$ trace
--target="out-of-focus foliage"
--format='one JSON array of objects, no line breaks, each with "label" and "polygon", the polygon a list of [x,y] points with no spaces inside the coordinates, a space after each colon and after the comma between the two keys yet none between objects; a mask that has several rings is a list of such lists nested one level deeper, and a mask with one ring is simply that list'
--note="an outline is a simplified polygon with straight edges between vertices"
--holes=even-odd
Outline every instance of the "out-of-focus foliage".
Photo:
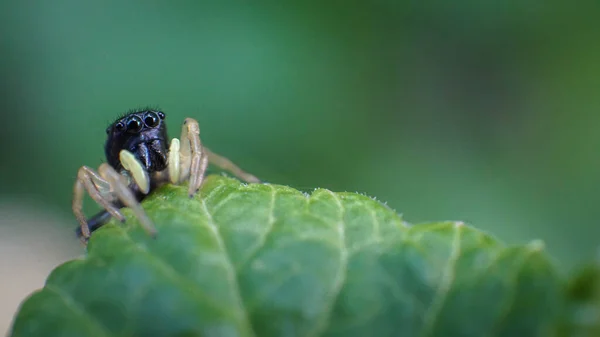
[{"label": "out-of-focus foliage", "polygon": [[[321,186],[335,191],[358,191],[374,195],[409,216],[407,221],[462,220],[474,223],[511,243],[540,238],[565,267],[594,254],[600,236],[598,196],[600,189],[600,61],[600,3],[596,1],[565,2],[497,1],[396,1],[351,2],[338,5],[310,2],[299,4],[171,2],[70,1],[9,1],[0,3],[0,109],[2,116],[0,183],[4,195],[26,194],[37,197],[70,218],[70,199],[77,168],[82,165],[98,166],[103,159],[104,127],[119,113],[138,105],[157,104],[167,112],[172,138],[178,135],[180,123],[186,115],[201,121],[203,142],[264,180],[308,190]],[[75,226],[74,219],[64,225]]]},{"label": "out-of-focus foliage", "polygon": [[575,336],[600,336],[600,266],[597,261],[586,265],[585,268],[581,268],[566,286],[567,303],[570,305],[566,308],[568,315],[564,321],[566,323],[563,328],[566,335]]}]

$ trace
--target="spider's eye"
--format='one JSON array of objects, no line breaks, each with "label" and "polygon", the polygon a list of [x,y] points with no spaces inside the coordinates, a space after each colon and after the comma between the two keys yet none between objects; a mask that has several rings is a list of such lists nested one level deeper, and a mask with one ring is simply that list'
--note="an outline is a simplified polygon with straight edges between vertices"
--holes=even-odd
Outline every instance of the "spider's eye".
[{"label": "spider's eye", "polygon": [[164,119],[165,119],[166,116],[165,115],[163,112],[158,112],[158,115],[161,120]]},{"label": "spider's eye", "polygon": [[142,121],[139,117],[135,116],[134,115],[127,123],[127,131],[131,133],[135,133],[139,132],[142,128],[143,125]]},{"label": "spider's eye", "polygon": [[125,129],[125,125],[121,122],[119,122],[114,126],[117,131],[124,131]]},{"label": "spider's eye", "polygon": [[152,128],[153,127],[157,126],[159,123],[159,117],[153,112],[151,112],[147,114],[144,119],[144,122],[147,126]]}]

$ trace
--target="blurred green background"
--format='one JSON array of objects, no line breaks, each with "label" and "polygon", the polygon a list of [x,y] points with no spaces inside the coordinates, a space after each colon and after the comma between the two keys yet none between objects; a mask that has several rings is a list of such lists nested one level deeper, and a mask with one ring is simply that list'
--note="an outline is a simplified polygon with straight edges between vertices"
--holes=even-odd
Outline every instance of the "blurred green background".
[{"label": "blurred green background", "polygon": [[[56,0],[0,3],[0,109],[2,116],[0,183],[0,201],[32,203],[63,218],[65,236],[77,225],[69,205],[77,169],[83,165],[97,167],[103,160],[104,129],[119,113],[141,105],[159,105],[167,114],[171,137],[178,137],[183,117],[190,116],[200,121],[203,143],[266,181],[308,190],[321,186],[336,191],[356,191],[377,197],[405,216],[406,221],[463,220],[514,244],[540,237],[563,268],[569,269],[596,254],[599,241],[600,198],[600,1],[438,1],[300,2],[102,1]],[[90,202],[86,206],[91,215],[98,208]],[[1,225],[16,226],[5,218]]]}]

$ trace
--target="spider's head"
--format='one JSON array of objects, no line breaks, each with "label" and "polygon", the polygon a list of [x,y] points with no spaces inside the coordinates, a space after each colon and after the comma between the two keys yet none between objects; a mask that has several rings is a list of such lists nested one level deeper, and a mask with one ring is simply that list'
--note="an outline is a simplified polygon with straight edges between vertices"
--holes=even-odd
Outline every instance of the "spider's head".
[{"label": "spider's head", "polygon": [[123,168],[119,159],[119,154],[122,149],[127,150],[133,154],[141,163],[149,173],[165,170],[167,164],[168,144],[168,139],[164,113],[160,111],[145,109],[141,110],[132,111],[114,121],[106,130],[108,136],[105,145],[105,151],[107,160],[110,165],[118,171]]}]

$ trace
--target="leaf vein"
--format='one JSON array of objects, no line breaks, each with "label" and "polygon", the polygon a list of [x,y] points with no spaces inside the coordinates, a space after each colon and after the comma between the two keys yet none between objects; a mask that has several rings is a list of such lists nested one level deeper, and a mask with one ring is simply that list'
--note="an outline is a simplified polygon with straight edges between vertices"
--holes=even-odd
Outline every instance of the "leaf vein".
[{"label": "leaf vein", "polygon": [[83,309],[85,308],[80,307],[71,295],[63,291],[58,287],[48,284],[44,287],[58,295],[58,297],[62,299],[66,306],[73,311],[79,313],[87,319],[91,323],[94,328],[95,332],[94,336],[108,336],[113,335],[108,332],[106,327],[102,324],[100,320]]},{"label": "leaf vein", "polygon": [[508,287],[511,291],[510,295],[505,297],[505,299],[502,304],[501,311],[497,318],[495,323],[492,329],[491,328],[490,336],[495,336],[502,325],[502,324],[508,315],[513,304],[517,298],[517,284],[519,275],[533,251],[529,251],[526,255],[522,256],[521,260],[519,262],[519,266],[510,269],[514,271],[514,272],[509,279]]},{"label": "leaf vein", "polygon": [[314,328],[309,331],[307,335],[315,337],[321,335],[326,328],[338,299],[347,276],[347,271],[349,259],[349,252],[346,243],[346,235],[345,230],[344,215],[346,211],[344,206],[339,196],[329,190],[325,190],[330,194],[336,203],[339,209],[339,218],[336,227],[339,242],[338,247],[340,250],[340,265],[336,274],[329,298],[325,305],[322,317]]},{"label": "leaf vein", "polygon": [[217,240],[217,244],[222,251],[225,259],[228,277],[228,282],[232,288],[233,294],[238,305],[241,316],[249,330],[250,336],[256,336],[247,311],[242,298],[240,284],[239,286],[238,276],[230,257],[226,246],[218,227],[208,209],[204,198],[202,199],[201,206],[207,217],[207,223],[210,229]]},{"label": "leaf vein", "polygon": [[429,336],[432,332],[442,309],[444,305],[455,277],[455,269],[457,261],[460,257],[461,247],[461,241],[460,241],[462,229],[465,225],[461,222],[456,222],[454,225],[454,234],[451,252],[445,267],[443,271],[441,279],[437,289],[432,303],[425,313],[423,322],[424,326],[420,336]]},{"label": "leaf vein", "polygon": [[[235,193],[230,193],[224,198],[212,207],[212,211],[213,213],[217,213],[218,210],[233,199],[240,196],[239,194]],[[201,202],[202,201],[204,203],[206,202],[206,198],[202,198]]]},{"label": "leaf vein", "polygon": [[202,195],[198,194],[205,200],[209,200],[214,197],[214,195],[218,192],[222,191],[227,185],[225,184],[219,184],[219,185],[214,187],[208,194]]},{"label": "leaf vein", "polygon": [[372,218],[373,224],[373,231],[374,241],[381,241],[380,227],[380,223],[376,213],[374,209],[370,208],[368,208],[370,214]]},{"label": "leaf vein", "polygon": [[265,245],[267,241],[268,237],[273,231],[274,224],[276,220],[274,215],[275,211],[275,203],[277,194],[277,190],[271,185],[267,185],[271,188],[271,196],[269,208],[269,214],[266,229],[260,233],[258,238],[256,242],[251,247],[249,252],[244,259],[235,266],[235,270],[238,274],[258,253]]},{"label": "leaf vein", "polygon": [[[154,262],[161,267],[163,272],[166,273],[173,278],[178,280],[183,283],[190,284],[192,287],[192,289],[198,289],[198,285],[194,282],[187,278],[160,257],[150,252],[144,247],[137,242],[130,236],[128,232],[121,228],[121,230],[125,237],[127,239],[131,242],[137,251],[151,257]],[[204,300],[209,304],[215,309],[220,310],[224,309],[220,302],[213,301],[209,296],[205,296],[203,292],[194,292],[195,295]]]}]

